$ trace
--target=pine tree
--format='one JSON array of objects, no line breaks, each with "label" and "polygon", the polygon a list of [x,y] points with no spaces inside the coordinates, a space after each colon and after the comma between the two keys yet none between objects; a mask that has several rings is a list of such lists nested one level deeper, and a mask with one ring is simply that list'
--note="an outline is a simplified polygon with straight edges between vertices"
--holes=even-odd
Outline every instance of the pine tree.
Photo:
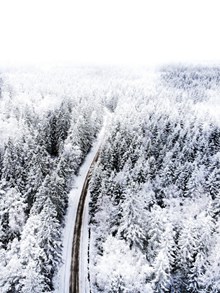
[{"label": "pine tree", "polygon": [[41,228],[39,232],[39,238],[40,236],[39,243],[40,247],[43,247],[44,253],[45,251],[46,259],[45,263],[47,270],[47,275],[51,280],[54,273],[54,268],[56,268],[59,263],[61,259],[61,240],[60,225],[58,220],[57,219],[57,214],[56,209],[53,204],[50,198],[48,198],[45,203],[43,209],[40,214],[41,221],[42,223]]},{"label": "pine tree", "polygon": [[2,178],[9,182],[12,187],[14,187],[16,183],[17,178],[21,177],[20,176],[19,164],[17,164],[19,161],[15,148],[14,144],[11,139],[9,139],[5,149],[3,161]]},{"label": "pine tree", "polygon": [[127,190],[125,195],[125,199],[121,206],[122,210],[122,218],[120,222],[119,233],[123,239],[124,239],[128,242],[130,249],[134,248],[134,249],[138,248],[143,250],[145,245],[146,240],[145,223],[146,212],[144,200],[144,197],[138,196],[138,190],[135,186],[132,188]]},{"label": "pine tree", "polygon": [[207,186],[208,191],[210,194],[212,199],[215,200],[215,199],[219,192],[220,188],[220,170],[218,164],[215,164],[218,166],[214,167],[213,171],[209,174],[208,179],[206,183],[206,188]]},{"label": "pine tree", "polygon": [[42,211],[47,199],[50,199],[53,204],[55,208],[57,213],[57,217],[59,221],[62,221],[65,211],[67,203],[67,196],[65,188],[65,181],[63,178],[59,177],[55,170],[51,175],[47,175],[42,185],[36,195],[36,200],[33,206],[32,211],[34,214],[39,213]]},{"label": "pine tree", "polygon": [[180,282],[180,286],[182,286],[186,292],[191,292],[190,283],[194,282],[193,280],[194,276],[190,276],[190,271],[193,271],[193,265],[195,261],[199,247],[199,244],[198,233],[195,221],[192,219],[188,219],[184,224],[183,228],[181,232],[178,240],[179,254],[179,263],[181,274],[182,275],[181,279],[182,285]]},{"label": "pine tree", "polygon": [[[40,243],[41,239],[41,235],[42,223],[40,215],[31,215],[28,219],[24,229],[21,236],[20,253],[20,260],[22,267],[22,277],[20,282],[23,292],[32,292],[33,285],[35,285],[36,290],[40,288],[42,289],[42,292],[50,292],[50,281],[46,275],[47,270],[46,265],[47,257],[43,247],[41,247]],[[38,291],[33,291],[34,292]]]},{"label": "pine tree", "polygon": [[67,138],[69,129],[71,124],[70,118],[71,110],[70,103],[69,101],[65,101],[64,103],[63,101],[59,109],[56,114],[57,119],[56,126],[57,147],[59,149],[59,153],[60,152],[63,145],[64,140]]},{"label": "pine tree", "polygon": [[0,281],[1,291],[4,292],[20,292],[20,286],[19,282],[22,276],[22,269],[19,257],[19,243],[17,239],[15,238],[9,245],[4,257],[5,265],[2,269],[2,277],[0,273]]},{"label": "pine tree", "polygon": [[20,235],[20,234],[22,230],[26,219],[25,214],[26,204],[25,206],[24,198],[19,191],[15,188],[12,188],[8,190],[6,195],[7,199],[8,214],[9,224],[8,222],[9,228],[9,232],[8,230],[9,235],[13,235],[11,237],[14,235]]},{"label": "pine tree", "polygon": [[159,206],[155,204],[152,208],[148,217],[148,222],[146,227],[147,237],[147,244],[146,257],[150,264],[154,263],[155,258],[159,251],[160,247],[159,243],[161,242],[161,238],[164,231],[164,225],[163,221],[166,221],[166,216],[165,218],[164,211]]},{"label": "pine tree", "polygon": [[167,223],[169,224],[165,224],[166,226],[164,231],[161,237],[159,245],[159,252],[156,257],[153,263],[154,275],[153,283],[154,285],[154,291],[157,292],[169,292],[172,290],[173,286],[173,278],[172,274],[174,270],[175,250],[176,248],[174,238],[174,232],[172,224]]}]

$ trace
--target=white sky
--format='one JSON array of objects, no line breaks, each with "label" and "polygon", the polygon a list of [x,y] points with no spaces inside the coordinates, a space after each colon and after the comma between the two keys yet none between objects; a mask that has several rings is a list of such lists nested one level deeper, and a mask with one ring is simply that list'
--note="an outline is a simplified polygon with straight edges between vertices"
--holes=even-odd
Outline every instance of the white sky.
[{"label": "white sky", "polygon": [[196,0],[63,0],[0,0],[0,65],[54,64],[55,65],[65,63],[90,64],[152,64],[172,62],[209,61],[220,61],[220,5],[219,0],[200,1]]}]

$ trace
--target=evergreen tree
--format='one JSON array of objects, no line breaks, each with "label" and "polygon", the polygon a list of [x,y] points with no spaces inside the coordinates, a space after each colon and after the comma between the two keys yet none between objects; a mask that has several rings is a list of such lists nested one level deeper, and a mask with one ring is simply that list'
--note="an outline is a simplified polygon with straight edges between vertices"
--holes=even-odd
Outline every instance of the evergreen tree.
[{"label": "evergreen tree", "polygon": [[130,248],[134,248],[134,249],[138,248],[143,250],[145,245],[146,239],[146,233],[144,228],[145,226],[146,210],[145,208],[144,197],[138,196],[138,190],[136,186],[134,186],[127,190],[125,195],[125,199],[121,206],[122,210],[122,218],[120,222],[119,233],[123,239],[125,239],[128,243]]}]

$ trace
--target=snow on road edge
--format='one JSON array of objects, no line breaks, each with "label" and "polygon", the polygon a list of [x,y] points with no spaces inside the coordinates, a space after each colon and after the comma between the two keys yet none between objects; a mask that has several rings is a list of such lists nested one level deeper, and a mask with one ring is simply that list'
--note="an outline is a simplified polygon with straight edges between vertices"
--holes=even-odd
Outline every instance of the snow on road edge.
[{"label": "snow on road edge", "polygon": [[81,234],[80,252],[80,256],[79,275],[79,282],[81,290],[82,293],[86,293],[89,292],[88,273],[88,226],[89,216],[88,218],[89,208],[88,206],[89,202],[89,192],[88,190],[87,196],[85,202],[83,214],[83,220]]},{"label": "snow on road edge", "polygon": [[[79,170],[79,174],[73,178],[74,184],[72,189],[69,194],[68,205],[67,212],[65,218],[65,226],[63,232],[63,241],[62,260],[63,262],[58,270],[58,272],[54,278],[54,286],[55,288],[54,293],[69,293],[70,270],[71,266],[71,258],[73,237],[76,215],[79,200],[83,186],[87,173],[94,158],[101,144],[103,139],[108,118],[107,115],[104,118],[103,126],[97,138]],[[83,229],[84,227],[84,223],[86,218],[83,218]],[[85,287],[82,283],[82,277],[80,281],[81,285]],[[81,270],[81,260],[80,262],[80,272]],[[87,258],[83,257],[86,261],[87,263]],[[85,267],[85,264],[82,266]],[[86,206],[88,202],[87,200]]]}]

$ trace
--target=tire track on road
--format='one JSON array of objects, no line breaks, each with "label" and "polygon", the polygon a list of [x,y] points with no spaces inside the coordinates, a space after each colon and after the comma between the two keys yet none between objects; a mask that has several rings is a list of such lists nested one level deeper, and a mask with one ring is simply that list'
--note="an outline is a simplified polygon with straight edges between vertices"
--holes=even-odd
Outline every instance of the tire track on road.
[{"label": "tire track on road", "polygon": [[98,150],[91,164],[86,176],[81,193],[79,202],[77,210],[75,223],[73,240],[72,251],[71,271],[70,280],[70,287],[69,292],[72,293],[80,293],[79,284],[79,268],[80,258],[79,260],[80,254],[80,242],[82,226],[83,218],[83,213],[84,209],[85,201],[87,195],[89,184],[94,166],[98,159],[100,150]]}]

